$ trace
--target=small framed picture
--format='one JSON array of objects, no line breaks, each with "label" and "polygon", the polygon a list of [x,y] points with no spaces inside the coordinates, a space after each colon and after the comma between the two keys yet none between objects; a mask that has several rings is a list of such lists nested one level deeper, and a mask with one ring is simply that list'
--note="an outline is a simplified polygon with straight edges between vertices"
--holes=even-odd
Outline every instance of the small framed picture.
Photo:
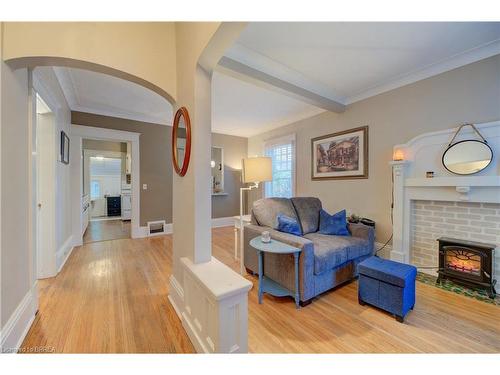
[{"label": "small framed picture", "polygon": [[69,138],[65,132],[61,130],[60,143],[60,158],[61,162],[65,164],[69,164],[69,152],[70,142]]},{"label": "small framed picture", "polygon": [[314,180],[329,179],[357,179],[368,178],[368,126],[364,126],[315,138],[311,140],[312,156],[312,165],[311,178]]}]

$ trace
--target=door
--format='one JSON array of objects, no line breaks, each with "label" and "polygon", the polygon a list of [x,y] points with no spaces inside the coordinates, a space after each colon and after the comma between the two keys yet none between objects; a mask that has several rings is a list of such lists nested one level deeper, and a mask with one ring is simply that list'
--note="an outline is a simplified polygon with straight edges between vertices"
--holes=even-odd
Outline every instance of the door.
[{"label": "door", "polygon": [[55,126],[55,116],[39,97],[37,103],[36,126],[36,199],[34,210],[36,214],[36,249],[37,257],[36,263],[37,277],[38,279],[56,276],[57,271],[56,268],[56,249],[55,226],[55,177],[57,138]]}]

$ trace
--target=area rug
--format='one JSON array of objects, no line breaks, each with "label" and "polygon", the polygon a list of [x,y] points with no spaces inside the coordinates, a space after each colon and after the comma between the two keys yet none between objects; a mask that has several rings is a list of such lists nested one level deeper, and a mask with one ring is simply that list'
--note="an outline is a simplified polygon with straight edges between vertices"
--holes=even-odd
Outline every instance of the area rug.
[{"label": "area rug", "polygon": [[483,302],[500,306],[500,297],[498,293],[495,299],[490,299],[487,292],[483,290],[469,288],[465,286],[460,285],[449,280],[442,280],[441,284],[436,284],[437,277],[422,272],[418,272],[416,279],[421,282],[430,285],[432,285],[438,288],[479,300]]}]

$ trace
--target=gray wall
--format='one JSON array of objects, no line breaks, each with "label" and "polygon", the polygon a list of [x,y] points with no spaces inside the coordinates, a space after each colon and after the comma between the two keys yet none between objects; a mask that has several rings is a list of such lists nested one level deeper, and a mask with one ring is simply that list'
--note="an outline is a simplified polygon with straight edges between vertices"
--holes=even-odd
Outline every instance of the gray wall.
[{"label": "gray wall", "polygon": [[[172,223],[172,189],[171,144],[171,127],[162,125],[80,112],[72,112],[71,120],[72,124],[127,131],[140,133],[140,212],[140,226],[145,226],[148,221],[164,220],[168,223]],[[142,190],[142,184],[148,184],[148,190]]]},{"label": "gray wall", "polygon": [[29,155],[28,120],[28,74],[26,69],[13,71],[1,60],[1,101],[1,170],[2,174],[1,189],[1,297],[1,326],[3,327],[31,287],[30,282],[30,264],[31,258],[29,242],[29,207],[30,202],[28,159]]},{"label": "gray wall", "polygon": [[[72,124],[82,125],[128,131],[141,133],[140,140],[140,164],[141,206],[140,221],[143,226],[149,221],[165,219],[167,223],[172,223],[172,175],[173,171],[171,157],[171,127],[163,125],[80,112],[72,112]],[[247,153],[247,139],[243,138],[218,134],[213,134],[212,143],[216,146],[224,147],[225,167],[225,190],[229,193],[228,196],[218,196],[212,198],[212,218],[232,216],[239,214],[239,196],[241,160]],[[148,190],[144,191],[141,187],[144,183],[148,184]]]},{"label": "gray wall", "polygon": [[231,136],[222,134],[212,133],[212,145],[224,148],[224,192],[229,195],[212,196],[212,217],[215,218],[239,215],[239,190],[241,186],[241,162],[243,158],[247,156],[247,138]]},{"label": "gray wall", "polygon": [[[2,89],[1,102],[1,161],[2,165],[1,216],[1,248],[2,285],[1,306],[1,325],[5,324],[31,287],[30,274],[30,266],[33,254],[30,253],[29,219],[30,205],[32,201],[31,191],[29,191],[29,163],[30,145],[29,141],[28,84],[28,70],[22,69],[12,71],[9,66],[1,61]],[[56,163],[56,225],[55,229],[56,237],[56,255],[71,235],[69,189],[69,166],[61,163]],[[57,155],[59,148],[59,130],[69,132],[70,112],[52,69],[46,67],[34,69],[33,75],[43,88],[50,91],[50,99],[57,108],[55,113],[56,131],[54,135]],[[56,259],[56,268],[60,265]]]},{"label": "gray wall", "polygon": [[[404,143],[422,133],[450,128],[465,122],[481,123],[500,119],[500,56],[495,56],[376,96],[350,105],[344,113],[338,114],[327,112],[263,134],[249,138],[248,154],[261,154],[264,141],[285,134],[296,133],[297,149],[297,179],[296,194],[302,196],[316,196],[321,199],[326,209],[333,212],[345,208],[374,219],[377,223],[377,241],[382,242],[387,240],[391,232],[390,212],[391,196],[391,169],[388,164],[392,157],[392,147],[396,144]],[[311,181],[311,138],[364,125],[369,125],[369,180],[333,180]],[[251,201],[262,196],[262,192],[252,192]]]}]

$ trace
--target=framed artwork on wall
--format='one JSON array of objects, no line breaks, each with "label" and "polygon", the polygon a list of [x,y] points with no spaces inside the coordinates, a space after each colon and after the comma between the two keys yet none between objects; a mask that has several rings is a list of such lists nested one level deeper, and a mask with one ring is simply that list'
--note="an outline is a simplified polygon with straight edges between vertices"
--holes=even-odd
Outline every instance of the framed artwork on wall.
[{"label": "framed artwork on wall", "polygon": [[311,140],[311,157],[312,163],[311,168],[311,178],[314,180],[331,179],[361,179],[368,178],[368,126],[364,126],[318,137]]},{"label": "framed artwork on wall", "polygon": [[65,132],[61,130],[60,141],[60,161],[65,164],[69,164],[69,152],[70,142],[69,138]]}]

